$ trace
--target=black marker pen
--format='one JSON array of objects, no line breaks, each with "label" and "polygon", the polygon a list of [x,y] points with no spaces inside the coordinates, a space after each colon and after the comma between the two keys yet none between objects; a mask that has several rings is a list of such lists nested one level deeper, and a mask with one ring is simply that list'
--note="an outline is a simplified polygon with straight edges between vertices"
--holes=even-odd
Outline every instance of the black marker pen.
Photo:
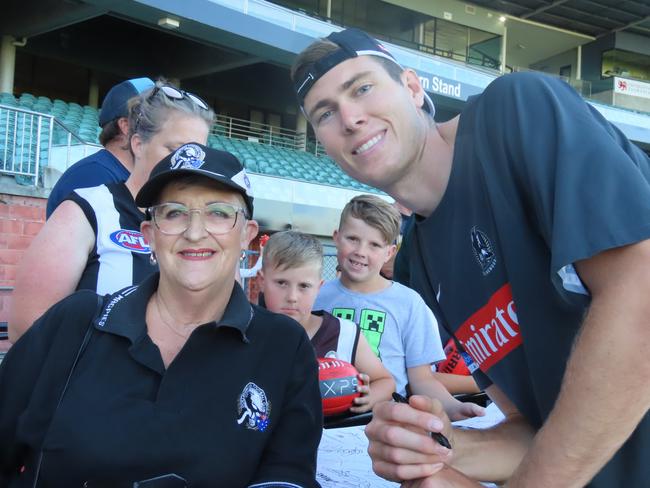
[{"label": "black marker pen", "polygon": [[[430,432],[431,437],[437,441],[440,445],[449,449],[453,449],[448,439],[442,433],[434,432]],[[408,400],[403,396],[397,392],[393,392],[392,395],[393,400],[399,403],[404,403],[408,404]]]}]

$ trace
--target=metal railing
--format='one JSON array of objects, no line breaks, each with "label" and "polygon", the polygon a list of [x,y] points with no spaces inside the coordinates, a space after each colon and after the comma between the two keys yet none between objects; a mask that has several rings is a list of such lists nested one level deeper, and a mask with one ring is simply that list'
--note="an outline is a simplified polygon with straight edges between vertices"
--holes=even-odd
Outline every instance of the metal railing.
[{"label": "metal railing", "polygon": [[210,134],[223,136],[233,139],[242,139],[251,142],[257,142],[268,145],[287,148],[297,150],[304,150],[306,146],[306,134],[302,132],[247,120],[235,118],[223,115],[217,115]]},{"label": "metal railing", "polygon": [[0,105],[0,168],[3,173],[14,175],[26,180],[32,179],[34,185],[38,185],[39,179],[39,171],[42,156],[49,152],[54,117],[9,106]]},{"label": "metal railing", "polygon": [[[338,20],[325,17],[311,10],[300,9],[275,4],[264,0],[209,0],[215,3],[220,4],[243,13],[272,23],[314,38],[325,37],[343,24],[337,24]],[[441,50],[440,51],[426,54],[440,54],[445,58],[445,64],[451,63],[449,67],[452,72],[455,65],[457,69],[470,68],[475,76],[477,72],[481,72],[491,77],[497,76],[499,72],[490,66],[494,65],[493,60],[488,60],[487,56],[479,58],[472,56],[471,62],[460,61],[451,58],[448,54]],[[392,54],[396,56],[401,63],[416,69],[420,66],[400,60],[402,50],[421,54],[427,50],[427,46],[399,38],[391,39],[384,34],[381,38],[396,45],[390,49]],[[455,78],[447,74],[439,73],[449,78]],[[367,30],[367,26],[356,25]],[[350,28],[354,25],[346,25]],[[407,56],[412,60],[412,56]]]},{"label": "metal railing", "polygon": [[[586,80],[576,79],[565,76],[559,75],[553,73],[541,72],[550,76],[561,79],[571,86],[584,98],[591,98],[592,92],[592,83]],[[540,72],[540,71],[529,68],[517,66],[508,66],[508,71],[511,72]]]},{"label": "metal railing", "polygon": [[43,184],[43,169],[47,167],[63,172],[71,164],[97,150],[101,146],[87,143],[52,115],[35,112],[7,105],[0,105],[0,172],[15,176],[18,183],[26,185],[38,186]]},{"label": "metal railing", "polygon": [[306,133],[280,127],[222,115],[217,115],[214,124],[211,129],[210,134],[214,136],[225,137],[229,139],[238,139],[272,146],[282,148],[309,152],[318,156],[324,155],[324,150],[317,140],[308,138]]},{"label": "metal railing", "polygon": [[102,148],[100,144],[89,143],[75,133],[63,123],[54,117],[54,125],[50,150],[50,156],[47,166],[54,168],[62,172],[66,170],[69,166]]}]

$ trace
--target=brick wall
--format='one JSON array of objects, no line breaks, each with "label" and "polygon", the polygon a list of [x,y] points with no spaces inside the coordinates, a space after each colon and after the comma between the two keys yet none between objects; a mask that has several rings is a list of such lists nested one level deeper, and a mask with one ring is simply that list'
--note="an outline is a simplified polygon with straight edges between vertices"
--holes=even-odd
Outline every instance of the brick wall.
[{"label": "brick wall", "polygon": [[[258,282],[257,277],[246,280],[248,281],[246,285],[248,297],[251,302],[257,304],[260,289]],[[251,242],[249,246],[249,250],[258,252],[258,254],[260,250],[259,239],[259,235]],[[252,256],[247,264],[247,267],[253,267],[256,263],[259,258],[259,253],[258,255]]]},{"label": "brick wall", "polygon": [[[20,261],[25,250],[29,245],[34,236],[38,233],[45,221],[45,210],[47,199],[41,198],[0,193],[0,321],[7,322],[9,317],[9,309],[11,301],[11,292],[14,285],[17,265]],[[0,351],[8,347],[7,341],[0,341]]]}]

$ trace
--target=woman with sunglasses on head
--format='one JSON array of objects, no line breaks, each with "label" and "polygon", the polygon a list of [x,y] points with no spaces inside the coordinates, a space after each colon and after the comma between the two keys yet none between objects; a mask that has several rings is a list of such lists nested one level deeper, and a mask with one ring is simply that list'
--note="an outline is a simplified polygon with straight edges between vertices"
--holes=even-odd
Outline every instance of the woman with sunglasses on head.
[{"label": "woman with sunglasses on head", "polygon": [[315,354],[303,329],[291,319],[250,304],[234,277],[241,252],[258,232],[248,178],[238,160],[231,154],[190,142],[162,160],[135,199],[139,206],[148,208],[141,228],[159,265],[159,272],[106,298],[98,307],[96,294],[86,291],[75,293],[47,311],[9,352],[0,367],[0,396],[5,400],[0,408],[0,486],[33,486],[35,476],[43,486],[130,488],[145,480],[159,480],[145,486],[316,488],[316,454],[322,427],[321,403]]},{"label": "woman with sunglasses on head", "polygon": [[129,101],[129,142],[135,163],[132,173],[125,182],[74,190],[51,216],[25,253],[18,269],[12,300],[12,314],[9,321],[9,339],[13,343],[53,304],[76,290],[91,289],[102,295],[139,282],[157,269],[149,263],[149,249],[138,228],[145,215],[134,202],[134,197],[147,179],[154,165],[173,150],[190,141],[206,142],[214,114],[204,101],[193,95],[158,80],[155,86]]}]

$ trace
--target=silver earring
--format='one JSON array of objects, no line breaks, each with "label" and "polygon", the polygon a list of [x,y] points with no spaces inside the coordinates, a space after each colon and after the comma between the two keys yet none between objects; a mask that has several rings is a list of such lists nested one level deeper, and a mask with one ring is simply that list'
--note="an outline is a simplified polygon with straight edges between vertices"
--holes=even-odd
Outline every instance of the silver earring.
[{"label": "silver earring", "polygon": [[154,251],[151,251],[149,259],[149,261],[152,266],[156,266],[158,264],[156,256]]},{"label": "silver earring", "polygon": [[246,258],[246,252],[247,251],[243,250],[241,252],[240,258],[240,262],[243,262]]}]

